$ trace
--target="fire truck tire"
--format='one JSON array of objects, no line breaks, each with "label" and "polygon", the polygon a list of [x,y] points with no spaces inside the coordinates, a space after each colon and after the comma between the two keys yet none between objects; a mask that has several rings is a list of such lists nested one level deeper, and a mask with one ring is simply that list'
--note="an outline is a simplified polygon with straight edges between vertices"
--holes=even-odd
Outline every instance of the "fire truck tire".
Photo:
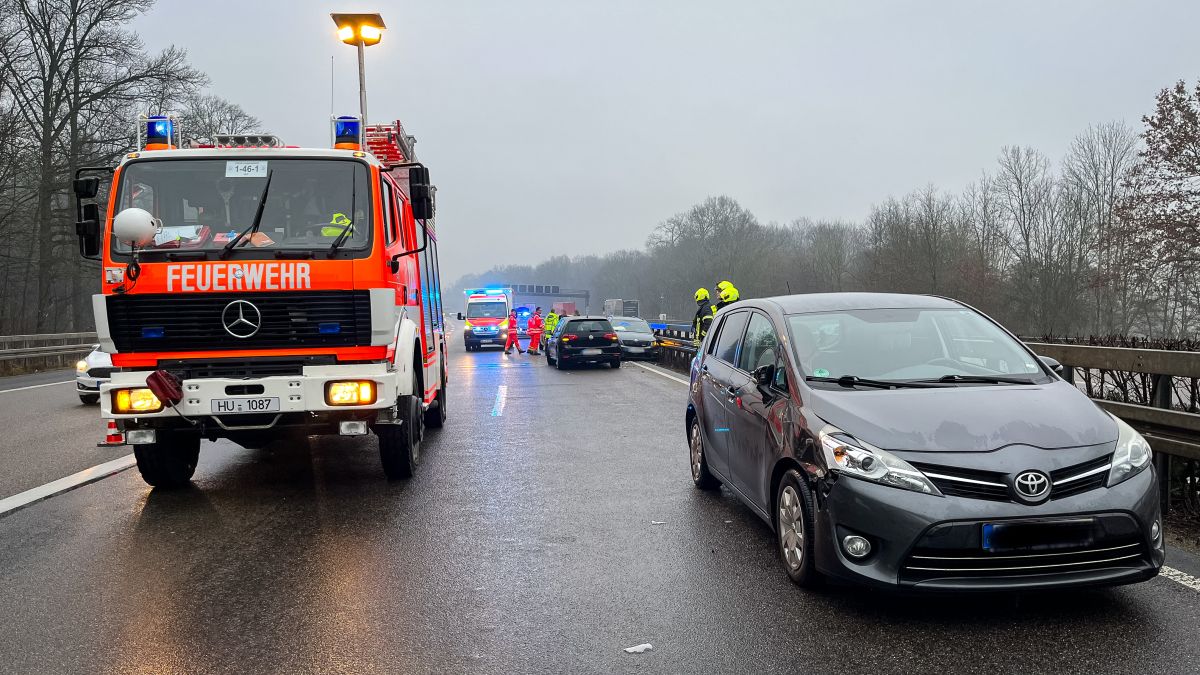
[{"label": "fire truck tire", "polygon": [[[423,417],[420,398],[416,396],[401,396],[397,403],[403,418],[401,425],[381,425],[376,428],[384,472],[389,480],[406,479],[411,477],[420,461],[420,451]],[[414,391],[420,391],[419,385],[414,381]]]},{"label": "fire truck tire", "polygon": [[445,373],[443,369],[442,380],[442,385],[439,389],[433,405],[425,412],[424,421],[426,427],[430,428],[439,429],[443,427],[447,417],[447,390]]},{"label": "fire truck tire", "polygon": [[157,488],[174,488],[188,485],[197,467],[201,439],[198,434],[158,430],[157,443],[134,446],[134,454],[138,468],[145,482]]}]

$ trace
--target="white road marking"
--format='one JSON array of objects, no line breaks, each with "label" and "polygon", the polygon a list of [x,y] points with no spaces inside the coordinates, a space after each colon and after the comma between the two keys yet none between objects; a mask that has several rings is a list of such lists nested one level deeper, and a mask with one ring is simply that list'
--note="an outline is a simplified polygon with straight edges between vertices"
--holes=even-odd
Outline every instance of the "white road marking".
[{"label": "white road marking", "polygon": [[67,381],[57,382],[26,386],[3,390],[0,390],[0,394],[5,393],[21,391],[58,385],[74,383],[76,380],[69,380]]},{"label": "white road marking", "polygon": [[661,376],[675,381],[690,386],[689,380],[681,378],[654,367],[644,364],[636,362],[630,362],[630,363],[643,369]]},{"label": "white road marking", "polygon": [[506,402],[507,394],[507,385],[499,385],[497,391],[495,402],[491,414],[493,416],[502,416],[503,410]]},{"label": "white road marking", "polygon": [[[1170,567],[1165,566],[1161,568],[1160,575],[1195,591],[1200,592],[1200,578],[1188,574]],[[657,368],[644,364],[636,362],[630,362],[634,365],[661,376],[686,385],[690,385],[689,381],[663,371]]]},{"label": "white road marking", "polygon": [[7,498],[0,499],[0,518],[35,503],[102,479],[133,467],[136,463],[133,453],[123,457],[101,464]]},{"label": "white road marking", "polygon": [[1160,576],[1170,579],[1194,591],[1200,592],[1200,579],[1191,575],[1170,567],[1165,566],[1160,569]]}]

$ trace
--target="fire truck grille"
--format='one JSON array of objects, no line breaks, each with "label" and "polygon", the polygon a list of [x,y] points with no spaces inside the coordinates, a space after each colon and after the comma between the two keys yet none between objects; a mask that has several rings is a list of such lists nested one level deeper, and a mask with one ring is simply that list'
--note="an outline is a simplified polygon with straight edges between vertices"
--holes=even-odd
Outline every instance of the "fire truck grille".
[{"label": "fire truck grille", "polygon": [[115,295],[107,298],[108,319],[113,340],[118,350],[124,352],[152,351],[225,350],[275,348],[365,346],[370,344],[371,321],[368,291],[309,291],[305,292]]}]

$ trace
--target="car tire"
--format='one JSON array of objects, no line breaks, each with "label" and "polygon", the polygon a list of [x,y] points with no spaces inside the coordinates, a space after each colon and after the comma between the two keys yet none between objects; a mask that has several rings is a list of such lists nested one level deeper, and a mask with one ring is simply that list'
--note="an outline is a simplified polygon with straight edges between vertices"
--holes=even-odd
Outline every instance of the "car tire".
[{"label": "car tire", "polygon": [[133,446],[136,463],[144,481],[155,488],[168,489],[182,487],[189,483],[196,469],[201,439],[198,433],[157,430],[157,442],[150,444]]},{"label": "car tire", "polygon": [[439,429],[443,427],[447,418],[447,387],[446,382],[445,373],[443,370],[442,379],[442,385],[439,389],[433,406],[425,412],[424,419],[425,426],[429,428]]},{"label": "car tire", "polygon": [[621,366],[621,360],[617,360],[611,361],[610,364],[613,369],[619,369]]},{"label": "car tire", "polygon": [[703,438],[698,418],[693,418],[689,433],[689,450],[691,473],[693,481],[696,487],[702,490],[714,490],[720,487],[720,481],[709,470],[703,443]]},{"label": "car tire", "polygon": [[567,370],[568,365],[561,355],[561,353],[555,360],[555,364],[558,370]]},{"label": "car tire", "polygon": [[555,359],[551,358],[550,353],[550,349],[548,345],[545,350],[546,360],[548,366],[555,366]]},{"label": "car tire", "polygon": [[79,397],[80,400],[83,405],[95,405],[99,403],[100,394],[80,394]]},{"label": "car tire", "polygon": [[[389,480],[407,479],[412,477],[421,460],[421,444],[423,416],[420,398],[415,395],[406,395],[398,398],[398,406],[402,419],[401,424],[377,425],[376,430],[379,444],[381,461],[385,474]],[[414,378],[413,391],[420,391],[419,383]]]},{"label": "car tire", "polygon": [[820,583],[820,575],[815,566],[814,551],[815,528],[814,521],[814,502],[811,491],[799,472],[793,469],[783,475],[776,491],[775,508],[775,524],[778,553],[785,571],[792,582],[801,587],[811,587]]}]

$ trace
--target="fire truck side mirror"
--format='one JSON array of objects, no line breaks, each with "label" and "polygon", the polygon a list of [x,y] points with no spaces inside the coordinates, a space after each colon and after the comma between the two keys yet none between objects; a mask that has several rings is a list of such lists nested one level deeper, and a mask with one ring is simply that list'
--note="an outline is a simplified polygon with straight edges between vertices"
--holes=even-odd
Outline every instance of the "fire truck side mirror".
[{"label": "fire truck side mirror", "polygon": [[98,193],[99,189],[100,180],[98,176],[85,176],[87,177],[76,178],[73,182],[73,187],[76,198],[82,200],[95,198]]},{"label": "fire truck side mirror", "polygon": [[411,204],[414,219],[421,220],[427,220],[434,218],[434,200],[433,195],[434,191],[430,183],[428,168],[422,167],[411,167],[409,171],[409,180]]},{"label": "fire truck side mirror", "polygon": [[79,213],[80,218],[76,223],[76,232],[79,239],[79,250],[82,257],[91,259],[98,258],[100,254],[100,225],[99,206],[93,203],[81,205]]}]

